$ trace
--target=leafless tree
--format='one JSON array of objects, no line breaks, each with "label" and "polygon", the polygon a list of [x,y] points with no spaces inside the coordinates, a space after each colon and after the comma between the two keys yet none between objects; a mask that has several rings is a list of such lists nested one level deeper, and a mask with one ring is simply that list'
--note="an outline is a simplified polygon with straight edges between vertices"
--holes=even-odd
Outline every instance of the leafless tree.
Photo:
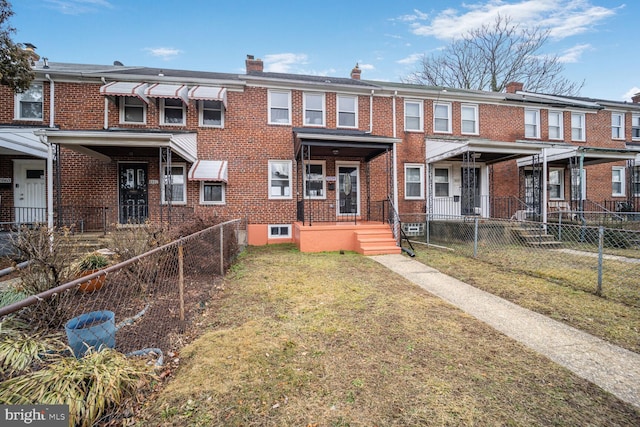
[{"label": "leafless tree", "polygon": [[31,54],[24,50],[22,45],[14,43],[11,36],[16,30],[8,24],[8,20],[13,14],[10,3],[6,0],[0,0],[0,84],[6,85],[15,91],[21,92],[29,88],[31,83],[35,75],[31,67]]},{"label": "leafless tree", "polygon": [[539,27],[526,28],[513,24],[509,17],[498,16],[493,24],[487,24],[477,29],[470,31],[458,39],[453,40],[441,53],[423,57],[420,69],[405,79],[406,82],[436,86],[502,92],[509,82],[521,82],[528,91],[561,95],[577,95],[584,84],[572,82],[561,76],[564,68],[557,55],[544,55],[540,53],[548,39],[550,32]]}]

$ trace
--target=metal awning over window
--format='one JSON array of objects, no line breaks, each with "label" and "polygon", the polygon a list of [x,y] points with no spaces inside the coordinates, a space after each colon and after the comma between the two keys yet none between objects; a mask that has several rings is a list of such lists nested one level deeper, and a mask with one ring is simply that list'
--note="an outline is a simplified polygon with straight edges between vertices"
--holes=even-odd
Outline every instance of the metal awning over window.
[{"label": "metal awning over window", "polygon": [[221,101],[226,109],[227,103],[227,88],[216,87],[200,86],[199,85],[191,88],[188,93],[188,98],[195,100],[206,100]]},{"label": "metal awning over window", "polygon": [[107,96],[129,96],[136,97],[148,104],[149,102],[146,92],[148,85],[147,83],[133,82],[123,82],[115,81],[104,85],[100,89],[100,94]]},{"label": "metal awning over window", "polygon": [[148,97],[153,98],[165,98],[180,99],[186,104],[188,104],[188,89],[186,85],[182,85],[162,84],[157,83],[152,85],[147,88],[145,92]]},{"label": "metal awning over window", "polygon": [[227,161],[203,160],[197,160],[190,169],[188,175],[188,180],[206,181],[227,182]]}]

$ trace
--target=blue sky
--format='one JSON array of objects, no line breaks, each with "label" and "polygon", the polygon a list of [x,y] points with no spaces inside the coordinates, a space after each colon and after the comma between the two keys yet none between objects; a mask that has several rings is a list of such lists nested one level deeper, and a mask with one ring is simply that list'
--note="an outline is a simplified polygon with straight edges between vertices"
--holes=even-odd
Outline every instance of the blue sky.
[{"label": "blue sky", "polygon": [[17,30],[13,41],[34,43],[39,54],[55,62],[110,64],[117,60],[127,65],[237,73],[243,73],[246,54],[264,59],[266,71],[324,75],[347,77],[356,62],[361,67],[363,79],[397,81],[416,70],[423,55],[437,52],[454,37],[480,25],[493,22],[498,13],[523,26],[538,25],[552,32],[544,53],[558,55],[564,63],[566,78],[578,82],[586,81],[580,95],[613,100],[628,100],[632,94],[640,92],[640,57],[637,53],[639,0],[410,0],[361,2],[340,0],[306,1],[186,0],[10,0],[15,14],[9,22]]}]

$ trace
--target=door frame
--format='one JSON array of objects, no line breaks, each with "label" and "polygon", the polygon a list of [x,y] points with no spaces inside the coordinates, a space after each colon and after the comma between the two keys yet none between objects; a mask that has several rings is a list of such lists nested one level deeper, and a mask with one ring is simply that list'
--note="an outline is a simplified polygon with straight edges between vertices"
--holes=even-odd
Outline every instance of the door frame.
[{"label": "door frame", "polygon": [[[47,200],[47,189],[46,185],[47,175],[46,160],[38,159],[13,159],[13,182],[12,187],[13,197],[14,217],[16,222],[25,223],[46,222]],[[19,202],[19,191],[17,191],[17,185],[26,185],[25,176],[24,180],[21,172],[31,166],[35,169],[43,169],[42,182],[42,197],[38,198],[33,205],[25,206]],[[30,209],[37,209],[30,212],[21,212],[20,210],[25,208]]]},{"label": "door frame", "polygon": [[126,161],[118,161],[117,164],[116,178],[117,194],[117,214],[118,224],[123,225],[129,225],[129,222],[123,222],[122,208],[121,201],[121,185],[120,180],[121,168],[127,165],[145,165],[146,169],[145,186],[146,200],[146,204],[147,214],[145,219],[148,219],[149,215],[148,209],[149,209],[149,161],[138,161],[128,160]]},{"label": "door frame", "polygon": [[[335,161],[335,167],[337,180],[336,197],[336,213],[337,217],[352,215],[361,216],[361,185],[360,166],[360,162],[356,161]],[[356,189],[355,189],[357,198],[356,209],[356,213],[340,213],[340,167],[355,167],[356,169],[357,178]]]}]

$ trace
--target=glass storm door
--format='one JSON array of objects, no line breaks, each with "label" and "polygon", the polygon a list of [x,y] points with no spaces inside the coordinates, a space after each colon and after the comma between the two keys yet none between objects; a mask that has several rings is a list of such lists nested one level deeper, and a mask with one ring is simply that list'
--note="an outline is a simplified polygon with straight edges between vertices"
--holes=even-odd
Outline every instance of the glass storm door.
[{"label": "glass storm door", "polygon": [[126,224],[132,223],[137,224],[145,222],[148,217],[148,198],[147,175],[147,164],[141,163],[121,163],[119,166],[119,223]]},{"label": "glass storm door", "polygon": [[357,165],[351,166],[338,166],[338,215],[359,214],[359,169]]}]

